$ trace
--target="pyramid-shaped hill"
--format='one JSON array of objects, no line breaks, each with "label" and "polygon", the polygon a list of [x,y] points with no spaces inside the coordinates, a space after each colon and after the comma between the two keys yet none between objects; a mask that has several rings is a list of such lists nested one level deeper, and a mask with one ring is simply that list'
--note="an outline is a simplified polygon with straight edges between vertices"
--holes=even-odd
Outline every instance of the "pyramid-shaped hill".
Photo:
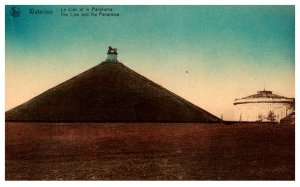
[{"label": "pyramid-shaped hill", "polygon": [[30,100],[21,105],[6,112],[6,121],[37,122],[217,122],[221,120],[218,118],[158,85],[123,65],[122,63],[106,61],[68,80]]}]

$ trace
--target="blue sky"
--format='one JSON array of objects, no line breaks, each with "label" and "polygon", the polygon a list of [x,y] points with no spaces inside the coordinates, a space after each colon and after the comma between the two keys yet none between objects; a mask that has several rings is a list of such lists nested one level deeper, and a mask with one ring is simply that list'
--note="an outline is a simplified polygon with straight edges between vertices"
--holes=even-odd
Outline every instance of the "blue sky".
[{"label": "blue sky", "polygon": [[[294,98],[295,86],[295,6],[98,6],[98,8],[112,7],[114,13],[120,13],[119,17],[62,17],[59,9],[68,7],[83,8],[94,6],[17,6],[21,11],[21,16],[17,18],[10,16],[11,6],[6,6],[5,28],[6,62],[6,109],[14,107],[73,76],[104,61],[106,57],[106,49],[110,45],[119,49],[118,59],[127,66],[201,107],[218,116],[223,115],[225,119],[233,119],[233,107],[232,103],[235,98],[246,96],[264,88],[271,90],[278,94]],[[54,11],[52,15],[28,15],[29,8]]]}]

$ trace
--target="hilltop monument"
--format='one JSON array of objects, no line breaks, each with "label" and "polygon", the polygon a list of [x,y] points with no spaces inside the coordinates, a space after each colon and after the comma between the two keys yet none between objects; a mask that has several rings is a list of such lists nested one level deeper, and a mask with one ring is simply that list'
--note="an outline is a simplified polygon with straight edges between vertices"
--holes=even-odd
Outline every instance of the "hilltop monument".
[{"label": "hilltop monument", "polygon": [[107,54],[107,58],[106,61],[109,62],[118,62],[117,57],[118,53],[117,52],[117,48],[113,48],[110,46],[109,46]]},{"label": "hilltop monument", "polygon": [[106,61],[48,90],[36,97],[6,112],[5,117],[5,121],[36,122],[109,122],[109,123],[120,122],[128,123],[133,122],[139,123],[146,122],[156,123],[167,122],[219,122],[220,119],[204,110],[171,92],[125,66],[117,60],[117,49],[109,47],[107,54],[108,54]]}]

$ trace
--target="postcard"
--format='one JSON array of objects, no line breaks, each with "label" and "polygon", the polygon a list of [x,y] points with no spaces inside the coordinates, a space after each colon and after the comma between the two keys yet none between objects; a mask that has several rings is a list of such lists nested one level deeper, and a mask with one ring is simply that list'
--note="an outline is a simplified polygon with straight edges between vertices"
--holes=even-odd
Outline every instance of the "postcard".
[{"label": "postcard", "polygon": [[265,6],[227,5],[83,5],[5,5],[5,180],[198,180],[295,180],[295,5]]}]

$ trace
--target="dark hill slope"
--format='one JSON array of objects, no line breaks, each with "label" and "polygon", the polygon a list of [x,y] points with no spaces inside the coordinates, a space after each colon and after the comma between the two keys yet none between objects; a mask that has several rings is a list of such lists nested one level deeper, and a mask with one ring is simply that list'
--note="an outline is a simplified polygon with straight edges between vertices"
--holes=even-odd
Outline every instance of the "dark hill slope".
[{"label": "dark hill slope", "polygon": [[30,100],[21,105],[6,112],[6,121],[20,121],[43,122],[218,122],[218,118],[158,85],[135,72],[118,62],[104,62],[68,80]]}]

